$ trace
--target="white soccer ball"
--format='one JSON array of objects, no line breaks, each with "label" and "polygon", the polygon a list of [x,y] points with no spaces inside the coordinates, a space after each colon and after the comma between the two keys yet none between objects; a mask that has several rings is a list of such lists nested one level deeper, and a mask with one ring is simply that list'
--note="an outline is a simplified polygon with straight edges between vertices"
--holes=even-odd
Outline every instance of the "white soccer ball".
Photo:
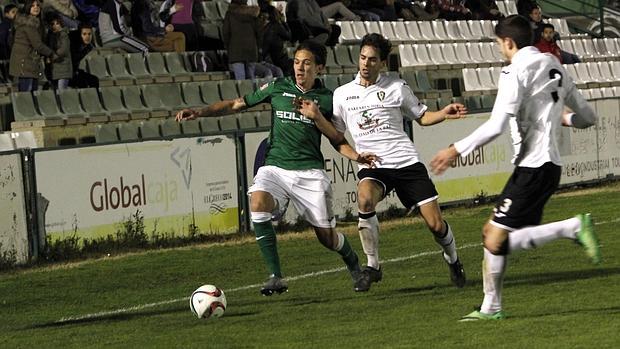
[{"label": "white soccer ball", "polygon": [[199,318],[204,318],[204,319],[221,317],[224,313],[227,305],[226,297],[223,291],[214,285],[203,285],[193,292],[190,298],[190,308],[193,314],[194,314]]}]

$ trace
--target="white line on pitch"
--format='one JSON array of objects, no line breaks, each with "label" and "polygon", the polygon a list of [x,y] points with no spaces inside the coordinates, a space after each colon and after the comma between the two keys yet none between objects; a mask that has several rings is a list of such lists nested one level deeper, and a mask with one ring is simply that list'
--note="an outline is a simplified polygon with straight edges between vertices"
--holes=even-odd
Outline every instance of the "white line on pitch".
[{"label": "white line on pitch", "polygon": [[[142,310],[159,306],[188,301],[190,297],[183,297],[174,299],[151,303],[112,310],[76,316],[64,317],[54,323],[60,324],[68,322],[84,320],[110,316]],[[339,267],[300,275],[286,278],[286,280],[291,281],[299,280],[319,276],[326,274],[344,271],[346,267]],[[399,257],[381,261],[382,264],[393,263],[426,256],[438,253],[439,251],[428,251],[403,257]],[[253,284],[230,289],[224,291],[228,293],[261,287],[263,284]],[[481,246],[481,243],[464,244],[456,249],[463,249]],[[610,221],[594,222],[595,226],[604,224],[620,222],[620,217]]]},{"label": "white line on pitch", "polygon": [[[76,316],[63,317],[55,322],[56,324],[104,317],[122,314],[170,304],[177,303],[189,300],[189,297],[183,297],[174,299],[140,305],[88,314]],[[343,271],[347,268],[344,267],[340,267],[289,277],[285,280],[292,281],[299,280],[323,275]],[[439,250],[432,251],[427,251],[403,257],[399,257],[381,261],[382,264],[398,262],[422,257],[442,252]],[[253,284],[225,290],[225,294],[259,287],[263,284]],[[473,243],[471,244],[466,244],[459,247],[456,249],[463,249],[481,246],[481,243]]]}]

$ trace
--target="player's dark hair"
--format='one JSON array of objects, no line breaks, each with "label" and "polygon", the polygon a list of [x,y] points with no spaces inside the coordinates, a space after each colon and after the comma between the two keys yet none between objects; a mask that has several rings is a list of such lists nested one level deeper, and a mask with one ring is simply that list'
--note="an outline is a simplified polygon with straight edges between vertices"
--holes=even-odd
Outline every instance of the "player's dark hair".
[{"label": "player's dark hair", "polygon": [[388,39],[385,38],[381,35],[377,33],[369,33],[364,36],[360,45],[360,49],[366,46],[371,46],[378,50],[380,54],[380,58],[382,61],[386,61],[391,50],[391,44]]},{"label": "player's dark hair", "polygon": [[495,27],[495,35],[501,39],[510,38],[516,43],[518,49],[532,45],[533,41],[533,31],[529,21],[525,17],[518,15],[511,15],[500,20]]},{"label": "player's dark hair", "polygon": [[544,30],[545,29],[550,28],[555,31],[555,27],[551,24],[549,23],[545,23],[541,25],[541,28],[543,32]]},{"label": "player's dark hair", "polygon": [[327,57],[327,50],[325,46],[319,43],[309,40],[307,40],[300,43],[295,50],[295,55],[299,51],[306,50],[312,53],[314,57],[315,63],[318,65],[325,65]]}]

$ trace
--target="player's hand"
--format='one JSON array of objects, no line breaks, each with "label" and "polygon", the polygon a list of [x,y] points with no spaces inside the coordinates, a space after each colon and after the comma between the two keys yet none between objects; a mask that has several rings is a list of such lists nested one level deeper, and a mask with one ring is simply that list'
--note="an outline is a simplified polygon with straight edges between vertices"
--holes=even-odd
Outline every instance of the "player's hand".
[{"label": "player's hand", "polygon": [[183,109],[176,114],[175,119],[175,120],[179,122],[183,120],[190,120],[195,119],[199,116],[198,112],[192,109]]},{"label": "player's hand", "polygon": [[465,117],[465,116],[468,112],[467,107],[464,105],[460,103],[452,103],[443,108],[443,110],[442,110],[445,114],[446,115],[446,119],[457,119]]},{"label": "player's hand", "polygon": [[454,161],[459,155],[454,146],[452,144],[451,146],[438,152],[431,161],[430,164],[431,170],[434,174],[439,175],[443,174],[451,165]]},{"label": "player's hand", "polygon": [[567,107],[566,106],[562,116],[562,120],[561,122],[562,126],[571,127],[572,127],[572,115],[574,115],[574,112],[570,109]]},{"label": "player's hand", "polygon": [[357,160],[356,158],[356,162],[360,164],[364,164],[368,166],[368,168],[376,168],[376,161],[380,160],[379,159],[377,155],[376,157],[376,154],[368,152],[363,152],[359,154]]},{"label": "player's hand", "polygon": [[314,120],[319,117],[321,113],[317,104],[311,100],[305,99],[301,97],[297,97],[293,99],[293,103],[298,112],[309,119]]}]

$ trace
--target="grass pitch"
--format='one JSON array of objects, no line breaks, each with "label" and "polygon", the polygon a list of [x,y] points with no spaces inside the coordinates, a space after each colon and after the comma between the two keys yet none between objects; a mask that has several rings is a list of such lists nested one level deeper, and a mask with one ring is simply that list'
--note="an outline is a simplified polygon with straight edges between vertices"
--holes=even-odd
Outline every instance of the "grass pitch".
[{"label": "grass pitch", "polygon": [[[459,253],[468,274],[468,286],[458,290],[450,284],[447,268],[431,235],[418,218],[405,218],[381,223],[381,258],[384,262],[384,280],[366,293],[353,293],[350,279],[338,255],[323,248],[311,233],[281,235],[279,247],[284,274],[289,278],[289,293],[264,298],[257,292],[266,275],[258,248],[251,238],[234,243],[145,252],[0,275],[0,347],[5,348],[265,348],[294,348],[415,347],[460,348],[503,347],[526,348],[616,348],[620,346],[620,243],[618,237],[620,198],[620,182],[602,187],[555,195],[547,206],[544,222],[559,220],[587,211],[592,212],[602,246],[603,264],[592,266],[580,247],[569,241],[556,241],[535,250],[510,255],[504,293],[504,307],[510,318],[497,322],[458,323],[458,319],[482,301],[480,229],[492,210],[489,206],[450,209],[444,212],[456,235]],[[196,287],[209,283],[224,288],[229,307],[222,318],[204,321],[194,318],[189,309],[187,298]],[[340,226],[361,256],[362,252],[354,224]]]}]

